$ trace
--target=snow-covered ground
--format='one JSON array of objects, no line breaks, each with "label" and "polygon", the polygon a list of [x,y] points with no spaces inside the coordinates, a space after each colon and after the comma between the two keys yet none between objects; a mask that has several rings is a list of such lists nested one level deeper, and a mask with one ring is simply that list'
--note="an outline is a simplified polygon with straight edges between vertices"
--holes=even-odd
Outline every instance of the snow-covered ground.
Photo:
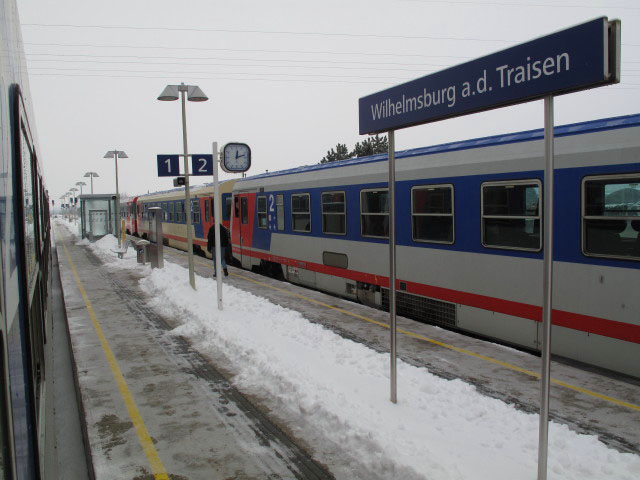
[{"label": "snow-covered ground", "polygon": [[[535,479],[537,471],[538,415],[523,413],[501,401],[483,396],[471,386],[459,380],[445,380],[430,374],[428,370],[398,361],[399,403],[389,402],[389,357],[307,321],[301,314],[281,307],[227,284],[223,288],[224,311],[217,310],[216,287],[213,279],[198,277],[198,291],[190,289],[186,269],[165,260],[165,269],[148,270],[140,285],[150,295],[152,307],[182,324],[172,332],[190,339],[198,349],[224,355],[233,365],[234,383],[243,391],[267,400],[270,406],[277,405],[279,418],[304,419],[304,426],[289,426],[295,433],[304,436],[304,430],[313,429],[313,439],[334,444],[383,478],[450,479]],[[610,449],[593,436],[574,433],[565,426],[551,422],[549,436],[549,479],[639,479],[640,475],[640,457]],[[139,268],[133,250],[121,261],[114,252],[117,242],[112,235],[89,246],[111,268]]]}]

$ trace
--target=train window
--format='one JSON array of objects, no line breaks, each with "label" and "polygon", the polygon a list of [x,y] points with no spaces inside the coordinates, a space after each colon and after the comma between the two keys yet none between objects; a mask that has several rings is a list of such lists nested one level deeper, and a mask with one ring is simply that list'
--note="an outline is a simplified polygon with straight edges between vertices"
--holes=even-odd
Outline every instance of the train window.
[{"label": "train window", "polygon": [[192,224],[196,224],[200,223],[200,202],[198,198],[197,198],[191,201],[191,210]]},{"label": "train window", "polygon": [[204,204],[205,222],[209,222],[211,217],[211,212],[210,203],[209,199],[205,199]]},{"label": "train window", "polygon": [[310,196],[307,192],[303,194],[292,194],[291,198],[292,210],[292,219],[293,231],[304,232],[310,232],[311,230]]},{"label": "train window", "polygon": [[267,218],[267,201],[266,196],[257,196],[257,210],[258,228],[265,229],[268,227]]},{"label": "train window", "polygon": [[248,224],[248,202],[247,197],[241,197],[241,223],[244,224]]},{"label": "train window", "polygon": [[582,189],[582,248],[585,255],[611,257],[626,259],[640,260],[640,173],[627,175],[588,177],[583,180]]},{"label": "train window", "polygon": [[285,226],[285,221],[284,214],[285,216],[284,205],[284,195],[278,194],[276,197],[276,209],[277,229],[280,231],[284,230]]},{"label": "train window", "polygon": [[413,187],[411,196],[412,216],[412,233],[414,241],[452,244],[454,239],[453,185],[428,185]]},{"label": "train window", "polygon": [[361,228],[361,234],[365,237],[388,238],[389,234],[389,218],[388,189],[380,189],[376,190],[364,190],[360,192]]},{"label": "train window", "polygon": [[321,197],[322,201],[322,227],[323,233],[345,235],[346,233],[346,217],[345,192],[323,192]]},{"label": "train window", "polygon": [[231,218],[231,214],[232,198],[231,194],[229,194],[224,197],[224,210],[222,216],[223,220],[228,220]]},{"label": "train window", "polygon": [[488,247],[536,251],[541,250],[540,219],[540,199],[541,183],[537,180],[527,180],[523,181],[486,183],[482,185],[482,237],[483,245]]},{"label": "train window", "polygon": [[36,257],[35,222],[35,208],[33,186],[33,152],[27,134],[23,128],[21,131],[21,151],[23,207],[24,223],[24,250],[26,271],[28,280],[29,287],[35,279]]},{"label": "train window", "polygon": [[174,202],[169,202],[168,204],[167,217],[167,221],[169,222],[173,222],[174,220],[174,210],[175,206]]},{"label": "train window", "polygon": [[177,222],[181,222],[185,221],[184,205],[184,201],[178,201],[177,203],[176,201],[175,217],[175,221]]}]

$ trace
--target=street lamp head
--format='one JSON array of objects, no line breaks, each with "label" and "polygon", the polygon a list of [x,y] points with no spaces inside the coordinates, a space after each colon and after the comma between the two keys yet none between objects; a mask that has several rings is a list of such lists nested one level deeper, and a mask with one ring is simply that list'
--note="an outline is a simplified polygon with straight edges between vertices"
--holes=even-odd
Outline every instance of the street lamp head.
[{"label": "street lamp head", "polygon": [[84,177],[99,177],[98,173],[96,172],[86,172],[84,175]]},{"label": "street lamp head", "polygon": [[105,154],[103,158],[114,158],[116,155],[121,158],[129,158],[125,152],[124,151],[120,151],[114,150],[113,151],[109,151]]},{"label": "street lamp head", "polygon": [[178,85],[167,85],[158,98],[158,100],[163,101],[173,101],[178,100],[179,96]]},{"label": "street lamp head", "polygon": [[80,182],[76,182],[76,186],[86,186],[86,183],[81,181]]},{"label": "street lamp head", "polygon": [[78,191],[78,189],[74,187],[73,187],[68,190],[71,192]]},{"label": "street lamp head", "polygon": [[208,98],[201,89],[197,86],[188,86],[188,100],[194,102],[201,102],[206,101],[209,99]]}]

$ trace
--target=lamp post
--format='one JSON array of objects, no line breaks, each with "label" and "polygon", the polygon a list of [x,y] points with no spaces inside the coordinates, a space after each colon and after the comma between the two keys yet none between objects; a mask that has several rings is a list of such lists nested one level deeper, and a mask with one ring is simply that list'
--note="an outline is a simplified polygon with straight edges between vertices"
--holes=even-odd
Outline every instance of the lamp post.
[{"label": "lamp post", "polygon": [[76,186],[79,186],[80,188],[80,195],[81,195],[84,193],[82,192],[83,186],[86,186],[86,183],[81,181],[80,182],[76,182]]},{"label": "lamp post", "polygon": [[115,168],[116,190],[116,194],[115,215],[116,233],[118,240],[118,246],[121,247],[120,229],[119,210],[119,206],[120,200],[118,188],[118,168],[117,163],[118,157],[123,158],[129,158],[124,151],[113,150],[106,153],[103,158],[115,158]]},{"label": "lamp post", "polygon": [[71,221],[70,220],[71,212],[71,204],[70,204],[72,193],[69,191],[65,193],[67,208],[67,220]]},{"label": "lamp post", "polygon": [[86,172],[84,175],[84,177],[91,177],[91,194],[93,194],[93,178],[95,177],[99,177],[98,173],[94,172]]},{"label": "lamp post", "polygon": [[208,97],[204,93],[198,86],[192,85],[186,85],[183,83],[180,85],[167,85],[158,98],[161,101],[174,101],[181,97],[182,105],[182,118],[184,159],[185,189],[185,211],[187,219],[187,242],[188,246],[189,280],[193,289],[195,289],[195,280],[193,250],[193,241],[191,211],[189,184],[188,150],[187,141],[186,112],[185,95],[189,101],[198,102],[208,101]]},{"label": "lamp post", "polygon": [[76,200],[76,192],[79,190],[77,188],[73,187],[68,190],[71,192],[72,192],[73,198],[73,213],[74,223],[77,217]]}]

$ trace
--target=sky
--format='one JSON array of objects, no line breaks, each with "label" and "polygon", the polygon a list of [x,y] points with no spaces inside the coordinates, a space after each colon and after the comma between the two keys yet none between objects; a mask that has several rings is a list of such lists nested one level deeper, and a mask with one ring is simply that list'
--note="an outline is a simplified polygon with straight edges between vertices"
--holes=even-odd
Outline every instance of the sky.
[{"label": "sky", "polygon": [[[331,147],[343,142],[350,148],[367,137],[358,135],[358,98],[601,16],[622,21],[622,83],[555,98],[555,121],[557,125],[640,112],[640,5],[634,0],[386,0],[297,0],[171,1],[113,0],[108,2],[59,0],[17,0],[24,40],[41,155],[50,196],[57,199],[80,181],[90,182],[83,174],[95,170],[101,177],[94,179],[94,193],[115,193],[115,160],[102,158],[108,150],[124,150],[130,158],[118,160],[119,193],[133,195],[172,188],[172,179],[157,177],[156,154],[182,153],[182,124],[180,102],[157,102],[157,97],[167,84],[198,85],[210,99],[206,102],[186,104],[189,153],[211,153],[212,143],[245,142],[252,148],[252,174],[318,163]],[[543,101],[529,103],[401,130],[396,133],[396,150],[543,127]],[[204,183],[212,178],[192,178],[192,184]],[[221,179],[234,177],[222,172]]]}]

